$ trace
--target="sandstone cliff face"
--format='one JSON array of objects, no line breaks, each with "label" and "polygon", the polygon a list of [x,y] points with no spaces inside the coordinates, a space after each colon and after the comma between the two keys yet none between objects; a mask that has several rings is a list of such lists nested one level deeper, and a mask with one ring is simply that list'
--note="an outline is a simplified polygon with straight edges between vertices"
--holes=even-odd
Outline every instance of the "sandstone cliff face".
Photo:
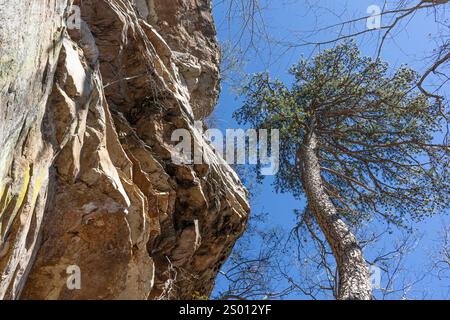
[{"label": "sandstone cliff face", "polygon": [[[187,299],[210,294],[217,272],[245,227],[249,210],[244,189],[235,173],[217,158],[193,122],[211,113],[218,93],[218,49],[208,0],[75,0],[73,4],[82,9],[79,27],[69,29],[66,22],[72,17],[71,0],[0,0],[0,145],[0,299]],[[194,148],[204,148],[204,163],[192,165],[175,164],[171,159],[176,142],[171,141],[172,131],[182,128],[190,131]],[[81,289],[71,290],[67,284],[69,266],[78,266],[81,273]]]}]

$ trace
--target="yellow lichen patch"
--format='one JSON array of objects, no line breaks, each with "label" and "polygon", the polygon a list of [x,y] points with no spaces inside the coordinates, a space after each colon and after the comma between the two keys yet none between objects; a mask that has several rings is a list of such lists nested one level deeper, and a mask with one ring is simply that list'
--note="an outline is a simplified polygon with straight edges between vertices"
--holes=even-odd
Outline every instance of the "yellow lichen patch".
[{"label": "yellow lichen patch", "polygon": [[17,211],[22,207],[25,197],[26,197],[30,182],[32,173],[32,165],[30,165],[26,171],[24,173],[24,182],[23,182],[21,190],[18,196],[18,200],[16,204],[15,211]]},{"label": "yellow lichen patch", "polygon": [[[22,207],[25,199],[28,192],[32,175],[32,166],[31,163],[24,172],[23,175],[22,185],[18,194],[13,196],[7,203],[2,210],[0,220],[1,224],[3,224],[3,219],[9,219],[4,230],[0,224],[1,237],[3,242],[6,241],[7,236],[8,232],[12,225],[18,213]],[[13,203],[14,201],[14,209],[11,208]]]},{"label": "yellow lichen patch", "polygon": [[41,169],[39,173],[36,177],[33,182],[33,189],[31,201],[32,206],[33,208],[36,201],[40,191],[44,183],[47,179],[48,175],[48,170],[44,168],[42,169]]},{"label": "yellow lichen patch", "polygon": [[49,171],[44,168],[40,170],[39,174],[34,176],[34,179],[30,182],[30,186],[31,190],[27,191],[30,193],[30,197],[28,198],[28,202],[30,210],[31,211],[20,215],[21,223],[22,224],[27,224],[28,214],[33,212],[38,197],[42,187],[48,176],[48,172]]}]

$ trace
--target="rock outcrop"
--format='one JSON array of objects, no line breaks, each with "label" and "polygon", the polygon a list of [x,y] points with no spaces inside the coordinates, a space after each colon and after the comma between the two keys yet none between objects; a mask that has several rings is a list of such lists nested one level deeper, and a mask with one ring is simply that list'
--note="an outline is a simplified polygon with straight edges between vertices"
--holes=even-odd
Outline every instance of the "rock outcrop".
[{"label": "rock outcrop", "polygon": [[[249,210],[245,190],[233,170],[218,158],[194,123],[212,112],[218,94],[219,56],[209,0],[77,0],[73,1],[61,0],[0,0],[0,141],[2,148],[0,157],[0,299],[189,299],[210,294],[218,271],[245,227]],[[171,136],[175,129],[187,129],[192,137],[192,147],[203,151],[203,163],[181,164],[171,161],[177,150]],[[80,271],[81,288],[68,287],[69,270]]]}]

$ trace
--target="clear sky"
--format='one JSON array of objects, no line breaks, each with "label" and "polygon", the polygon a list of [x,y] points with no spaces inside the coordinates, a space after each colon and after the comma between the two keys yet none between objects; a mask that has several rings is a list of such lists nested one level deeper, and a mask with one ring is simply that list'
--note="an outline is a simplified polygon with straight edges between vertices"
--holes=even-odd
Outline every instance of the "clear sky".
[{"label": "clear sky", "polygon": [[[292,80],[285,71],[303,55],[307,57],[311,55],[313,47],[299,47],[294,49],[272,42],[277,40],[282,42],[299,43],[300,31],[304,32],[339,23],[338,13],[341,19],[346,20],[367,15],[366,10],[371,4],[383,7],[384,1],[368,0],[341,1],[337,0],[308,1],[321,9],[310,10],[303,0],[279,0],[275,1],[263,1],[264,8],[262,17],[266,25],[267,38],[255,37],[255,44],[260,50],[256,53],[253,49],[249,50],[242,71],[246,73],[269,71],[273,77],[277,77],[288,83]],[[382,58],[394,67],[407,64],[419,71],[423,71],[427,65],[424,57],[430,54],[434,44],[428,34],[435,34],[437,30],[433,14],[419,14],[412,19],[407,26],[403,25],[396,30],[394,39],[389,39],[382,52]],[[252,200],[254,212],[266,211],[268,215],[267,224],[278,225],[289,231],[294,225],[295,221],[293,210],[302,208],[304,203],[295,199],[290,194],[275,194],[271,185],[272,180],[269,176],[259,189],[259,195]],[[416,234],[421,236],[411,254],[407,255],[406,266],[413,271],[409,277],[421,277],[430,263],[429,254],[438,243],[438,234],[444,226],[450,224],[448,212],[413,225]],[[232,117],[233,111],[240,107],[240,99],[228,83],[224,81],[218,106],[214,115],[215,123],[222,129],[239,127]],[[240,20],[235,20],[230,26],[227,20],[227,6],[220,0],[212,3],[219,39],[222,43],[235,41],[240,35]],[[450,283],[445,283],[427,274],[408,295],[412,298],[449,298]],[[374,34],[357,39],[362,52],[367,55],[373,55],[379,38]],[[336,28],[319,33],[313,33],[310,40],[321,40],[333,38]],[[394,234],[383,242],[392,241],[401,233],[394,229]],[[249,40],[249,34],[245,33],[242,39],[244,46]],[[355,27],[364,28],[366,20],[357,23]],[[223,286],[223,279],[219,279],[217,287]],[[300,294],[289,298],[306,298]],[[380,247],[387,245],[381,241]],[[270,46],[267,37],[272,40]],[[255,248],[260,245],[254,243]]]}]

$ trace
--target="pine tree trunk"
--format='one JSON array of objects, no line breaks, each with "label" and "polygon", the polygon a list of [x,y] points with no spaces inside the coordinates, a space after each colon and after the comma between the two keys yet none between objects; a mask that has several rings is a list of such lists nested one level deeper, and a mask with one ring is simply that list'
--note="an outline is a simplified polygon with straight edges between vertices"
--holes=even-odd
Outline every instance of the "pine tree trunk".
[{"label": "pine tree trunk", "polygon": [[327,241],[331,248],[337,264],[339,277],[338,292],[337,298],[340,300],[368,300],[372,298],[372,293],[368,269],[357,240],[343,220],[339,218],[335,207],[328,195],[325,191],[323,185],[320,166],[317,154],[317,139],[313,131],[305,139],[303,147],[301,151],[302,173],[302,178],[308,201],[309,207],[325,236]]}]

